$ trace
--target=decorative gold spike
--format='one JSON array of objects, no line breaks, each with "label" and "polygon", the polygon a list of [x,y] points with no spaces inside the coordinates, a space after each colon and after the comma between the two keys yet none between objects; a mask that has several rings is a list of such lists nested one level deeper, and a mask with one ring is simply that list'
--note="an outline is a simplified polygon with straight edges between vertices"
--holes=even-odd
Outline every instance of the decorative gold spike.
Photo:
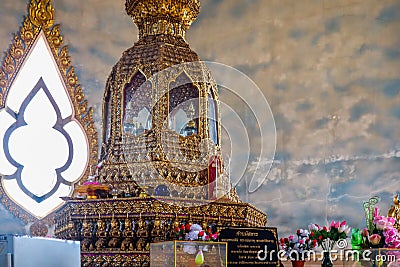
[{"label": "decorative gold spike", "polygon": [[32,0],[30,4],[29,11],[30,19],[33,24],[37,27],[41,27],[45,29],[48,29],[53,26],[54,22],[54,9],[52,5],[50,0],[43,0],[35,1],[37,0]]}]

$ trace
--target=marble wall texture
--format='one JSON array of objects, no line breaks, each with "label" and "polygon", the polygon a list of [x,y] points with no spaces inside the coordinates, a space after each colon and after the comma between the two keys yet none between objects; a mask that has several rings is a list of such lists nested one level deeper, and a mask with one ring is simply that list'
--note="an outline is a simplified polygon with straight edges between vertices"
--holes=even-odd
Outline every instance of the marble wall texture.
[{"label": "marble wall texture", "polygon": [[[380,208],[385,212],[389,209],[393,195],[400,189],[400,0],[203,0],[200,15],[187,34],[187,41],[203,60],[219,62],[236,68],[251,78],[257,85],[268,101],[276,123],[276,151],[270,173],[270,158],[258,158],[257,149],[250,150],[250,162],[246,173],[237,188],[242,199],[251,203],[268,213],[269,226],[277,226],[281,236],[312,223],[324,224],[331,220],[347,220],[352,227],[364,227],[362,202],[375,195],[382,197]],[[61,24],[65,42],[70,45],[72,61],[90,104],[94,107],[97,125],[100,129],[101,105],[105,82],[113,66],[123,51],[137,39],[137,29],[124,10],[124,0],[53,0],[56,13],[56,22]],[[11,42],[13,33],[17,31],[26,12],[27,0],[2,0],[0,4],[0,50],[5,51]],[[0,206],[0,233],[25,233],[25,226]],[[265,177],[258,177],[262,184],[254,193],[248,190],[249,178],[258,162]],[[248,137],[252,145],[275,143],[274,137],[260,135],[249,130]],[[236,101],[222,93],[220,98],[228,104]],[[252,121],[244,125],[249,128],[255,127]],[[236,107],[236,112],[250,115]]]}]

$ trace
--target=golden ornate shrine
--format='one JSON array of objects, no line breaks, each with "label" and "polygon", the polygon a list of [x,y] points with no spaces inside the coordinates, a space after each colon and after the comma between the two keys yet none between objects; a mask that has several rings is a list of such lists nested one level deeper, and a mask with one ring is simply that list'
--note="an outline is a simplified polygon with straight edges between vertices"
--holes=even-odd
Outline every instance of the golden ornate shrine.
[{"label": "golden ornate shrine", "polygon": [[[56,237],[81,241],[82,266],[149,266],[149,243],[177,239],[173,231],[177,225],[197,223],[206,228],[211,225],[218,229],[230,226],[265,226],[267,222],[265,213],[251,205],[241,201],[230,185],[228,172],[221,154],[221,129],[217,86],[209,70],[185,41],[185,33],[199,13],[200,5],[197,0],[126,0],[126,10],[139,28],[139,40],[125,52],[112,70],[107,82],[104,94],[102,144],[100,156],[97,155],[96,132],[93,127],[92,110],[88,108],[68,54],[68,47],[64,46],[59,25],[54,25],[54,10],[49,0],[31,0],[29,14],[6,55],[0,74],[0,107],[3,107],[8,90],[38,35],[44,34],[67,89],[77,118],[85,130],[90,147],[89,166],[72,196],[64,196],[65,204],[53,214],[39,220],[20,208],[0,189],[1,202],[17,216],[27,223],[36,222],[31,229],[33,234],[44,235],[47,229],[44,224],[51,226],[54,220]],[[82,198],[81,192],[92,187],[88,198]],[[89,186],[82,183],[90,177]]]},{"label": "golden ornate shrine", "polygon": [[[56,236],[67,239],[82,240],[82,266],[143,266],[149,263],[149,243],[175,239],[174,228],[180,224],[197,223],[204,227],[214,225],[219,229],[229,226],[265,226],[267,221],[266,214],[247,203],[240,202],[235,190],[227,186],[229,178],[220,156],[221,132],[217,88],[210,72],[204,64],[200,63],[197,54],[191,50],[184,38],[186,31],[199,12],[200,6],[198,0],[150,0],[127,0],[126,10],[139,28],[139,40],[130,48],[123,53],[122,57],[113,68],[106,85],[103,106],[103,142],[97,179],[101,183],[109,186],[112,198],[84,200],[71,199],[56,215]],[[210,191],[210,170],[216,171],[219,181],[213,181],[216,187],[222,187],[223,196]],[[186,117],[185,123],[178,129],[173,125],[176,114]]]}]

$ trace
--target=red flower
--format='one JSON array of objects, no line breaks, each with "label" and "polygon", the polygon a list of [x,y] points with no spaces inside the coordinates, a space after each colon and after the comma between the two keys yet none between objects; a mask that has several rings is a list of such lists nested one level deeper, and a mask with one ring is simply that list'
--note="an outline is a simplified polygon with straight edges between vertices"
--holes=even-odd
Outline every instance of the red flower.
[{"label": "red flower", "polygon": [[299,234],[300,236],[301,232],[298,228],[297,233],[298,236]]},{"label": "red flower", "polygon": [[175,227],[175,232],[179,232],[180,231],[179,227]]},{"label": "red flower", "polygon": [[182,224],[180,227],[181,230],[185,230],[185,226]]},{"label": "red flower", "polygon": [[323,238],[321,234],[319,237],[318,235],[318,240],[323,240],[321,239]]},{"label": "red flower", "polygon": [[190,231],[190,228],[191,226],[188,222],[185,226],[186,231]]},{"label": "red flower", "polygon": [[199,237],[203,237],[204,235],[204,231],[200,231],[198,235]]},{"label": "red flower", "polygon": [[327,227],[325,225],[323,228],[323,231],[327,231]]},{"label": "red flower", "polygon": [[312,237],[316,234],[313,232],[312,232],[310,233],[310,237]]},{"label": "red flower", "polygon": [[284,242],[287,243],[285,242],[289,242],[288,238],[284,238]]}]

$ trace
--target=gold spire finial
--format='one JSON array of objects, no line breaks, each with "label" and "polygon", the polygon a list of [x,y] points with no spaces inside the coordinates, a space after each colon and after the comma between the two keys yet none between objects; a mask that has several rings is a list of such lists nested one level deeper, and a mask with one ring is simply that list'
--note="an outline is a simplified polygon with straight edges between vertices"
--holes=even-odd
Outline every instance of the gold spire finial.
[{"label": "gold spire finial", "polygon": [[52,5],[50,0],[32,0],[30,4],[29,11],[30,19],[33,24],[37,27],[41,27],[45,29],[49,29],[54,23],[54,9]]},{"label": "gold spire finial", "polygon": [[200,9],[200,5],[198,0],[126,0],[126,11],[133,19],[139,30],[139,38],[150,35],[165,34],[184,37],[186,31],[190,26],[192,22],[196,19]]}]

